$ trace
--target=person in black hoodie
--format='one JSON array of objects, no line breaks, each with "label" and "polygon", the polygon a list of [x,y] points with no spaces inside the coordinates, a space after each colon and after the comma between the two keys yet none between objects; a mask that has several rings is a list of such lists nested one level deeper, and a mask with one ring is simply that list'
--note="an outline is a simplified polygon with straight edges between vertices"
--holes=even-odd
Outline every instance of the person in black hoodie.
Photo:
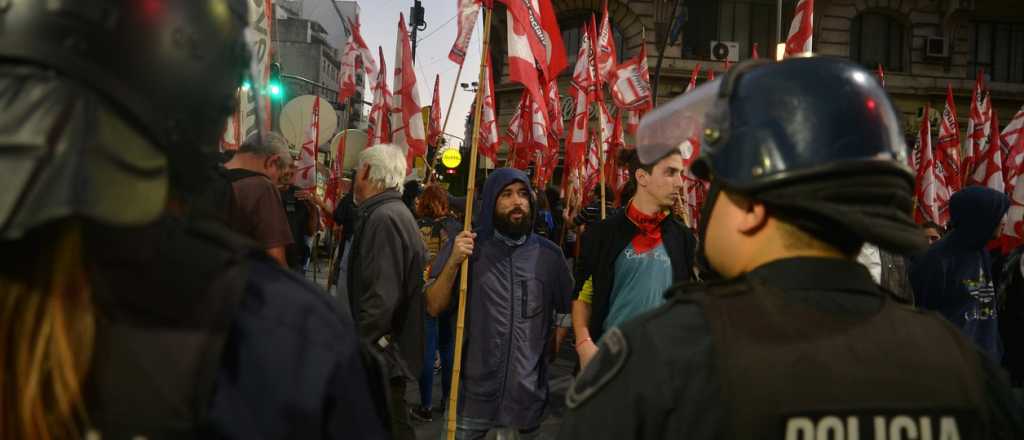
[{"label": "person in black hoodie", "polygon": [[990,255],[985,249],[986,244],[996,236],[1009,205],[1008,199],[1004,194],[985,187],[969,187],[953,195],[949,203],[951,232],[932,246],[915,264],[911,273],[911,282],[920,308],[937,311],[957,327],[996,363],[1001,361],[1003,349],[999,335],[998,316]]}]

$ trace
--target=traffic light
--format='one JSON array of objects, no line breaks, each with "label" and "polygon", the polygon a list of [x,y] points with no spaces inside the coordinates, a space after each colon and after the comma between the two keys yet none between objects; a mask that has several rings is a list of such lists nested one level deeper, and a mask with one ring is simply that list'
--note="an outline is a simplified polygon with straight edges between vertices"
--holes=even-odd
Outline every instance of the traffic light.
[{"label": "traffic light", "polygon": [[281,67],[279,63],[272,63],[270,66],[270,75],[267,87],[267,92],[271,99],[278,100],[283,99],[284,95],[283,83],[281,81]]}]

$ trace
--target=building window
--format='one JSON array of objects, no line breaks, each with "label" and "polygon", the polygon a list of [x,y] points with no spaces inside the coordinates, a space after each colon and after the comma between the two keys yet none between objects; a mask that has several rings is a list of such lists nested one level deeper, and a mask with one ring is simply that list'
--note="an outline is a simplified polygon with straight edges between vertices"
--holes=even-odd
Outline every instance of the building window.
[{"label": "building window", "polygon": [[[771,0],[724,0],[717,7],[711,2],[692,2],[687,8],[688,20],[684,26],[683,45],[683,55],[687,58],[710,59],[710,44],[712,40],[738,42],[740,59],[750,58],[755,42],[759,47],[759,55],[764,58],[774,59],[775,47],[778,42],[777,3]],[[782,38],[785,39],[795,6],[795,0],[784,0],[783,4],[782,29]],[[717,9],[717,20],[701,20],[700,17],[714,17]],[[714,26],[717,22],[717,32]]]},{"label": "building window", "polygon": [[904,71],[905,67],[904,58],[907,37],[904,25],[894,17],[882,13],[870,12],[865,12],[856,17],[851,23],[850,38],[850,58],[869,68],[874,69],[881,65],[885,70],[899,72]]},{"label": "building window", "polygon": [[[573,70],[581,43],[581,31],[584,24],[588,24],[591,16],[589,12],[587,13],[558,19],[562,34],[562,38],[566,48],[567,57],[569,66],[563,74],[571,75]],[[622,62],[624,58],[624,40],[621,32],[612,19],[611,21],[612,33],[616,49],[617,62]],[[597,19],[600,20],[599,14]]]},{"label": "building window", "polygon": [[970,70],[969,77],[974,78],[979,69],[983,69],[986,74],[991,81],[1007,82],[1024,82],[1024,58],[1019,55],[1024,52],[1024,23],[972,22],[970,28],[970,47],[969,64]]}]

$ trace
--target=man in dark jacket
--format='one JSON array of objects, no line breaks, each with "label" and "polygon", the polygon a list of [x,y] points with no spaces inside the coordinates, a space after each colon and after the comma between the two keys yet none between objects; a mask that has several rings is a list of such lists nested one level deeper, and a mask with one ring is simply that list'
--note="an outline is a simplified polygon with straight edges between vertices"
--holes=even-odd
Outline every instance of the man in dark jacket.
[{"label": "man in dark jacket", "polygon": [[997,363],[1002,361],[1002,345],[999,334],[998,315],[991,258],[984,246],[998,234],[1004,216],[1010,204],[1006,195],[986,187],[968,187],[953,195],[949,202],[951,231],[929,249],[927,253],[917,261],[912,270],[911,278],[918,306],[924,309],[937,311],[957,327]]},{"label": "man in dark jacket", "polygon": [[392,433],[398,440],[415,439],[415,434],[409,422],[405,396],[406,384],[422,366],[424,343],[424,322],[423,275],[427,252],[412,214],[402,201],[400,191],[406,171],[406,156],[398,146],[382,144],[365,149],[361,154],[354,186],[354,200],[359,209],[348,261],[349,265],[347,272],[348,300],[364,343],[372,345],[386,360],[386,373],[391,382],[390,396]]},{"label": "man in dark jacket", "polygon": [[692,280],[696,242],[689,229],[668,212],[682,187],[683,163],[679,149],[671,149],[660,157],[646,157],[642,161],[636,150],[626,150],[624,158],[630,169],[631,179],[637,182],[637,191],[626,209],[618,211],[605,220],[591,224],[582,238],[582,266],[577,278],[582,281],[579,294],[573,304],[572,318],[581,368],[597,353],[597,343],[605,332],[637,315],[664,303],[663,292],[673,284]]},{"label": "man in dark jacket", "polygon": [[[189,211],[188,201],[200,196],[211,182],[200,174],[213,168],[204,158],[216,148],[251,60],[244,35],[252,3],[240,0],[167,2],[109,1],[44,2],[19,0],[4,2],[0,16],[0,175],[0,313],[5,336],[13,328],[27,336],[2,338],[0,438],[193,439],[389,439],[372,400],[351,316],[336,306],[316,286],[270,260],[262,245]],[[282,210],[272,183],[266,181],[268,200],[260,204]],[[51,315],[27,311],[33,303],[57,305]],[[25,388],[37,374],[40,393],[11,391]],[[35,352],[32,362],[15,362],[10,355]]]},{"label": "man in dark jacket", "polygon": [[651,112],[640,126],[637,149],[664,149],[701,135],[701,152],[691,168],[695,176],[712,181],[701,219],[700,236],[707,264],[722,280],[672,287],[668,303],[604,334],[599,352],[570,388],[560,436],[564,439],[855,439],[907,438],[1024,439],[1022,412],[1000,371],[947,321],[891,300],[855,258],[865,240],[901,255],[925,247],[926,241],[911,217],[914,177],[908,168],[900,121],[885,92],[863,67],[839,58],[813,57],[771,62],[748,62],[735,66],[719,81],[711,82]]},{"label": "man in dark jacket", "polygon": [[435,316],[458,303],[457,281],[462,263],[471,254],[463,364],[459,395],[457,439],[483,439],[491,429],[513,429],[528,437],[537,434],[548,397],[546,349],[551,337],[553,312],[567,313],[573,284],[571,274],[558,246],[532,232],[535,206],[528,178],[522,171],[504,168],[493,171],[486,181],[475,233],[463,232],[445,246],[432,266],[427,294],[428,312]]}]

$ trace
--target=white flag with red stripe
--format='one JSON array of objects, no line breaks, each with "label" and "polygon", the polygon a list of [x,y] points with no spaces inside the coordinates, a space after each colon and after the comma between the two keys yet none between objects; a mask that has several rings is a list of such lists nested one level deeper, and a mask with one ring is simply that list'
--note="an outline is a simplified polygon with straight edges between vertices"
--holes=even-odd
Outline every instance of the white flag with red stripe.
[{"label": "white flag with red stripe", "polygon": [[785,48],[785,57],[789,57],[812,52],[813,16],[814,4],[814,0],[800,0],[797,4],[795,14],[790,29]]},{"label": "white flag with red stripe", "polygon": [[[400,13],[400,20],[398,26],[398,41],[395,62],[393,105],[391,128],[393,135],[392,143],[403,148],[406,152],[409,164],[412,165],[412,158],[424,156],[426,152],[426,138],[421,110],[420,99],[414,65],[412,59],[410,38],[404,20],[404,15]],[[411,173],[412,167],[407,168]]]},{"label": "white flag with red stripe", "polygon": [[316,158],[316,152],[319,142],[319,110],[320,98],[316,98],[312,108],[312,117],[310,125],[306,131],[304,141],[302,145],[297,163],[297,168],[293,178],[293,183],[300,188],[305,189],[309,189],[316,186],[315,176]]},{"label": "white flag with red stripe", "polygon": [[391,94],[389,90],[386,78],[387,74],[386,64],[381,47],[378,47],[380,59],[380,69],[373,87],[373,100],[370,112],[368,118],[368,139],[366,147],[384,143],[390,143],[391,139],[390,119],[391,107]]},{"label": "white flag with red stripe", "polygon": [[458,17],[457,26],[457,36],[452,48],[448,56],[450,60],[460,65],[464,63],[465,58],[476,22],[478,18],[481,0],[455,0],[457,4]]},{"label": "white flag with red stripe", "polygon": [[944,216],[940,209],[940,200],[944,199],[948,202],[949,195],[944,183],[940,181],[936,175],[936,169],[942,166],[937,166],[933,158],[933,152],[930,133],[930,119],[928,115],[928,108],[926,104],[924,115],[921,120],[917,143],[917,147],[920,152],[919,167],[916,178],[916,187],[917,209],[915,216],[919,224],[928,221],[943,225],[948,221],[948,210]]}]

